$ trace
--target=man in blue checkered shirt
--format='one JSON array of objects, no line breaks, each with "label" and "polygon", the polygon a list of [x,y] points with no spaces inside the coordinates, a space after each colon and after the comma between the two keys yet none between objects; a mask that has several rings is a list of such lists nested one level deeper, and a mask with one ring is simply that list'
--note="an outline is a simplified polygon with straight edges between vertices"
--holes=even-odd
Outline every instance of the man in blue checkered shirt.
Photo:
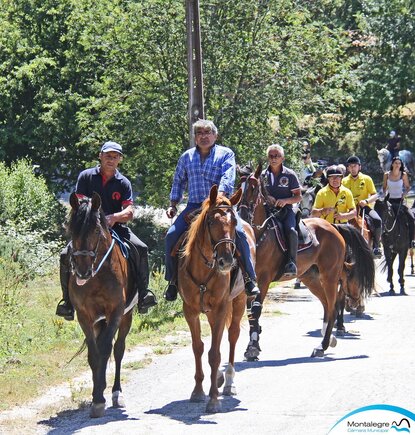
[{"label": "man in blue checkered shirt", "polygon": [[[236,167],[234,152],[226,147],[216,144],[217,129],[212,121],[204,120],[198,120],[193,126],[196,146],[184,152],[180,158],[177,165],[170,194],[170,205],[166,213],[169,218],[173,218],[177,213],[177,206],[183,198],[184,190],[188,189],[188,202],[186,207],[170,228],[166,236],[165,277],[169,284],[165,294],[166,300],[173,301],[177,299],[176,266],[171,252],[182,234],[187,230],[188,224],[185,218],[187,214],[201,207],[202,203],[209,195],[211,187],[216,183],[218,190],[228,196],[233,193]],[[260,293],[256,283],[256,277],[245,232],[243,230],[241,221],[238,216],[238,223],[236,229],[236,244],[241,256],[242,265],[246,273],[245,284],[246,293],[250,296],[255,296]]]}]

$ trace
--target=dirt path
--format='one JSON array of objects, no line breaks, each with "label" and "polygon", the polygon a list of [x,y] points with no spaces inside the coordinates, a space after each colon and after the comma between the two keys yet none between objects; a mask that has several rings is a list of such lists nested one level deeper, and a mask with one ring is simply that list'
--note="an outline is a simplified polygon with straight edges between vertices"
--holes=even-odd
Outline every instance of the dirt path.
[{"label": "dirt path", "polygon": [[[415,277],[407,277],[407,296],[386,297],[388,288],[383,276],[378,274],[379,292],[382,297],[373,297],[367,302],[365,316],[359,319],[346,315],[346,327],[349,333],[321,359],[313,359],[309,357],[314,347],[321,341],[320,334],[322,310],[320,304],[307,289],[293,290],[287,287],[273,290],[273,296],[285,300],[278,303],[278,309],[285,314],[277,317],[270,315],[263,318],[260,361],[253,363],[242,362],[243,353],[247,343],[247,328],[242,332],[237,351],[236,378],[237,396],[223,399],[223,413],[212,415],[205,413],[205,404],[189,403],[188,399],[193,388],[194,363],[191,348],[181,348],[169,355],[156,357],[148,367],[133,372],[124,383],[124,391],[127,407],[122,410],[108,408],[105,418],[90,420],[87,409],[67,409],[56,414],[52,405],[37,409],[32,404],[9,413],[0,414],[0,433],[77,434],[220,434],[325,434],[341,417],[359,407],[376,404],[392,404],[415,412],[415,361],[412,355],[415,347]],[[205,354],[205,391],[208,391],[209,368]],[[226,358],[227,352],[225,343],[222,359]],[[208,338],[204,349],[206,355],[209,344]],[[145,356],[141,349],[136,356]]]}]

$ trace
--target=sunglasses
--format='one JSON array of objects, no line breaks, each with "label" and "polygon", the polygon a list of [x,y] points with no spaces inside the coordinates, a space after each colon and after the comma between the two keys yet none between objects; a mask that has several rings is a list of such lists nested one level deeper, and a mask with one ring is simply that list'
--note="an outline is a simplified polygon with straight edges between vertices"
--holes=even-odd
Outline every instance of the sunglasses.
[{"label": "sunglasses", "polygon": [[280,154],[270,154],[269,153],[268,158],[273,159],[280,158],[284,157]]}]

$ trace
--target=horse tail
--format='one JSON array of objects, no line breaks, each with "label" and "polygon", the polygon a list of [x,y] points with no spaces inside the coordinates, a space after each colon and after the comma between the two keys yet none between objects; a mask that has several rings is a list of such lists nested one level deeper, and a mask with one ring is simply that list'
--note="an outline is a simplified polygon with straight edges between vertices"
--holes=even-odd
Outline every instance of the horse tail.
[{"label": "horse tail", "polygon": [[375,285],[375,264],[373,255],[366,241],[357,229],[349,225],[339,224],[335,224],[333,225],[341,235],[345,241],[353,264],[354,274],[361,289],[363,296],[366,297],[370,295]]},{"label": "horse tail", "polygon": [[67,366],[77,357],[84,352],[84,351],[87,347],[87,343],[85,338],[81,346],[71,358],[67,363],[66,366]]}]

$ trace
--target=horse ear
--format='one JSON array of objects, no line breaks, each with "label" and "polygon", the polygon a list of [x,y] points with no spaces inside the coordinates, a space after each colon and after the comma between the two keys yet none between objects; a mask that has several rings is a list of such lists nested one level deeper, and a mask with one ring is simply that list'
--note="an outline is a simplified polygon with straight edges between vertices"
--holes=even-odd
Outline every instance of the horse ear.
[{"label": "horse ear", "polygon": [[350,263],[345,261],[344,264],[344,268],[346,272],[346,274],[350,274],[352,270],[355,266],[355,263]]},{"label": "horse ear", "polygon": [[77,196],[76,193],[72,192],[70,196],[70,200],[69,201],[71,206],[74,211],[77,211],[79,207],[79,201]]},{"label": "horse ear", "polygon": [[230,199],[230,201],[233,206],[238,204],[241,199],[242,195],[242,188],[239,188],[232,196]]},{"label": "horse ear", "polygon": [[257,167],[254,175],[256,179],[257,178],[258,179],[262,171],[262,165],[260,162]]},{"label": "horse ear", "polygon": [[215,184],[211,187],[209,199],[210,200],[210,204],[216,204],[216,201],[218,193],[218,186]]},{"label": "horse ear", "polygon": [[100,208],[101,204],[101,198],[99,194],[95,192],[93,192],[91,203],[91,206],[93,211],[97,211]]}]

